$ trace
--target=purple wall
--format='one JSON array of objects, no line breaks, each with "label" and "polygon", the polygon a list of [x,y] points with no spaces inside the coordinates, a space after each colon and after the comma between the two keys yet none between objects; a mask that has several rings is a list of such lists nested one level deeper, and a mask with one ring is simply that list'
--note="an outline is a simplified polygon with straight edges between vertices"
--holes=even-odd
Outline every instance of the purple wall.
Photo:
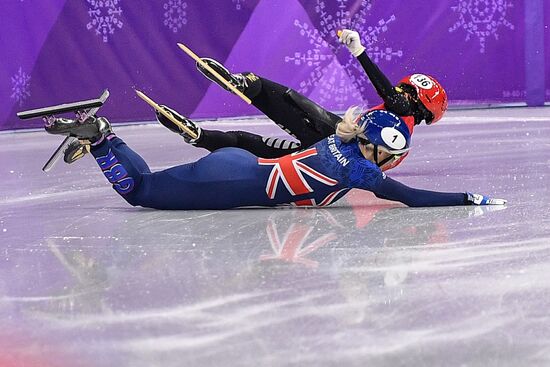
[{"label": "purple wall", "polygon": [[[197,117],[234,116],[259,112],[206,81],[194,68],[192,60],[176,47],[176,42],[183,42],[200,55],[216,58],[234,70],[249,70],[298,89],[331,110],[342,110],[352,104],[375,105],[379,100],[358,64],[336,40],[335,30],[348,26],[359,31],[371,56],[394,82],[411,72],[431,73],[444,83],[452,103],[525,102],[525,13],[523,0],[488,0],[473,2],[466,0],[443,0],[439,2],[387,0],[226,0],[222,1],[186,0],[50,0],[46,2],[10,0],[2,4],[3,21],[0,30],[4,36],[0,41],[1,58],[0,73],[0,130],[42,126],[41,121],[19,122],[14,113],[22,110],[95,97],[107,86],[112,95],[102,112],[114,121],[149,120],[154,116],[150,108],[135,96],[133,88],[141,89],[160,103],[171,105],[183,113]],[[549,32],[546,28],[546,49],[550,55]],[[550,7],[545,0],[546,15]]]}]

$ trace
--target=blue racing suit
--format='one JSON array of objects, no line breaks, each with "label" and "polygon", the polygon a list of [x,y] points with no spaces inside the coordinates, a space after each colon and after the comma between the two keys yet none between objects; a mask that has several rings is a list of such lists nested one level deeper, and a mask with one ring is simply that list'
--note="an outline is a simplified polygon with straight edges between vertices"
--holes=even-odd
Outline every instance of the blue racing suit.
[{"label": "blue racing suit", "polygon": [[363,157],[356,139],[344,144],[337,135],[332,135],[307,149],[278,158],[260,158],[240,148],[221,148],[194,162],[152,173],[144,160],[114,134],[109,136],[100,145],[92,147],[92,153],[104,174],[117,192],[131,205],[160,209],[225,209],[252,206],[275,206],[287,204],[315,206],[324,206],[332,204],[353,188],[371,191],[379,197],[404,203],[409,206],[443,206],[467,204],[465,193],[441,193],[410,188],[388,177],[372,162]]}]

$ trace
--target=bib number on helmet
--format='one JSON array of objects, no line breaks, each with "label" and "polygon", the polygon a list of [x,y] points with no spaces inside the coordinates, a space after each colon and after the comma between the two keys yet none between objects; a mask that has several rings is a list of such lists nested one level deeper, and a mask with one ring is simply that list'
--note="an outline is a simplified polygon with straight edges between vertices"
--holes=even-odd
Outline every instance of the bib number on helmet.
[{"label": "bib number on helmet", "polygon": [[414,74],[409,78],[412,83],[420,88],[429,90],[430,89],[434,87],[434,84],[430,77],[427,76],[423,74]]},{"label": "bib number on helmet", "polygon": [[403,134],[395,128],[386,127],[381,130],[381,136],[385,144],[392,149],[398,149],[398,150],[406,148],[406,140]]}]

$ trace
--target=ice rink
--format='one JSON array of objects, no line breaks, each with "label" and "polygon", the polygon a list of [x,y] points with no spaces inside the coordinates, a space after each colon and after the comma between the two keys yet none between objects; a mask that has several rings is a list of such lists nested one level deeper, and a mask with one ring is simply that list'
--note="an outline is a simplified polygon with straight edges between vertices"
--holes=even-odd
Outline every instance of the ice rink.
[{"label": "ice rink", "polygon": [[[452,111],[434,127],[420,126],[414,131],[412,152],[402,165],[388,175],[413,187],[447,191],[470,191],[510,200],[506,207],[454,207],[413,209],[378,199],[368,192],[352,192],[333,206],[322,209],[245,209],[225,211],[160,211],[131,207],[112,190],[90,155],[70,166],[61,162],[47,175],[40,168],[62,139],[42,132],[0,133],[0,347],[0,366],[134,366],[527,366],[550,366],[550,107]],[[153,170],[193,161],[207,152],[185,144],[182,139],[159,125],[115,126],[115,132],[146,159]],[[206,128],[241,129],[278,136],[281,131],[264,119],[205,122]]]}]

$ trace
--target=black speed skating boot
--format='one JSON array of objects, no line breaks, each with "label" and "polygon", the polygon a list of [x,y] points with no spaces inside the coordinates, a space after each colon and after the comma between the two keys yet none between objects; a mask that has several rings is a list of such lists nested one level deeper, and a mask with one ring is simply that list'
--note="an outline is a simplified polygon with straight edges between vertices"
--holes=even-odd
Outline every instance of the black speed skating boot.
[{"label": "black speed skating boot", "polygon": [[[253,97],[258,93],[260,88],[259,77],[252,73],[247,72],[245,73],[239,73],[233,74],[224,66],[216,60],[209,58],[200,58],[204,62],[219,74],[226,80],[234,86],[241,92],[249,97]],[[198,62],[196,65],[198,71],[202,73],[206,78],[224,88],[225,90],[230,91],[229,88],[215,77]]]},{"label": "black speed skating boot", "polygon": [[190,136],[187,132],[182,130],[179,126],[173,123],[173,122],[158,111],[155,111],[157,120],[160,123],[171,131],[178,134],[182,136],[186,142],[193,145],[200,139],[201,135],[201,130],[199,126],[195,124],[192,120],[180,114],[176,111],[164,105],[158,106],[167,112],[191,131],[196,134],[196,138]]}]

